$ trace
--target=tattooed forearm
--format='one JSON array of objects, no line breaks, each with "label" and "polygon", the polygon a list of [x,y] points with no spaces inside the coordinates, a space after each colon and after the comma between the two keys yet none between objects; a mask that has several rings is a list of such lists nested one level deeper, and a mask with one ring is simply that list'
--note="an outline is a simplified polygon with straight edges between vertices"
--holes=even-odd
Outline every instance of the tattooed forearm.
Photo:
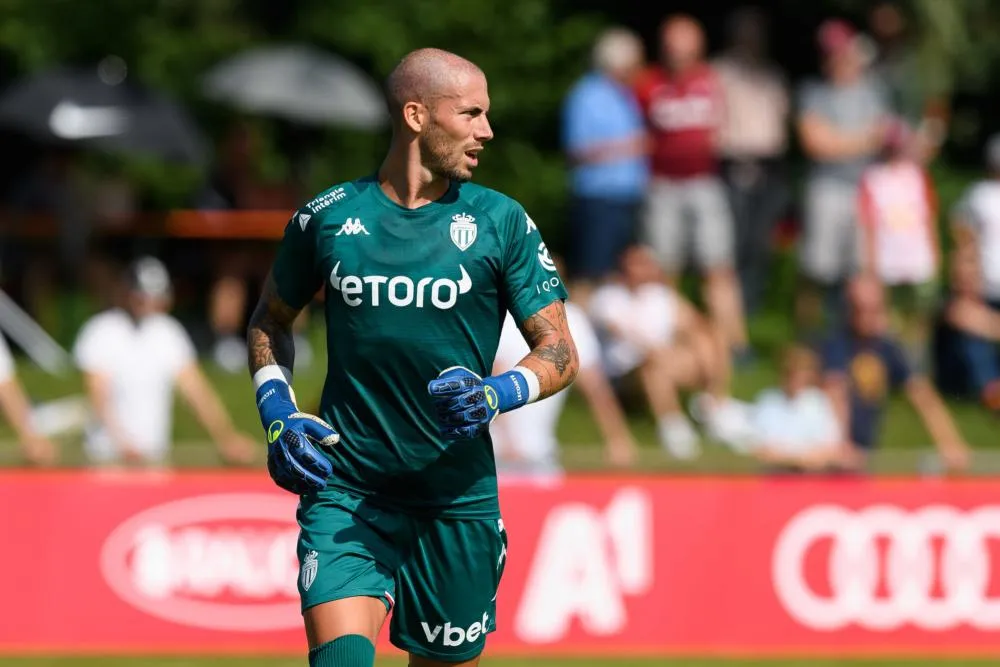
[{"label": "tattooed forearm", "polygon": [[572,360],[573,355],[569,344],[564,340],[559,340],[557,343],[545,345],[534,350],[534,354],[541,360],[549,362],[553,364],[561,377],[565,374]]},{"label": "tattooed forearm", "polygon": [[551,304],[523,322],[521,326],[522,332],[531,349],[529,355],[519,363],[530,370],[538,377],[540,391],[539,398],[544,398],[556,393],[570,384],[576,376],[579,364],[576,349],[570,334],[564,304],[560,301]]},{"label": "tattooed forearm", "polygon": [[[535,314],[526,320],[522,325],[522,331],[525,338],[531,348],[542,343],[546,339],[554,335],[558,335],[559,327],[547,318],[552,316],[548,312],[551,306]],[[565,315],[564,310],[562,314],[564,320]]]},{"label": "tattooed forearm", "polygon": [[272,278],[268,276],[262,295],[251,317],[247,332],[248,364],[251,376],[264,366],[277,364],[289,369],[294,368],[294,342],[292,332],[292,325],[299,312],[283,302],[278,295]]}]

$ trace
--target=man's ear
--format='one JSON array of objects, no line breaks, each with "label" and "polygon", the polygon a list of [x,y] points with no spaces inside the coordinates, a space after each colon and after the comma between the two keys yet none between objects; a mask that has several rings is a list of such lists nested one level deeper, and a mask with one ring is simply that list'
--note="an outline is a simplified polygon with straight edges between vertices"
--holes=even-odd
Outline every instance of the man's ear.
[{"label": "man's ear", "polygon": [[418,102],[412,101],[405,104],[402,110],[403,122],[412,132],[417,133],[422,131],[429,119],[429,111],[426,106]]}]

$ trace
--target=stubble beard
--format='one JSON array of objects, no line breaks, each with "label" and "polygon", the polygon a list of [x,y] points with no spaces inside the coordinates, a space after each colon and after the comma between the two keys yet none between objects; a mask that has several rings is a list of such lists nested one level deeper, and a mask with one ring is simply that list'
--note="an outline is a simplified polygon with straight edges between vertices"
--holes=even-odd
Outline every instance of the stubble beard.
[{"label": "stubble beard", "polygon": [[464,152],[456,153],[454,143],[445,133],[432,124],[429,129],[427,134],[420,138],[419,143],[425,167],[434,175],[460,183],[469,182],[472,177],[472,171],[462,164]]}]

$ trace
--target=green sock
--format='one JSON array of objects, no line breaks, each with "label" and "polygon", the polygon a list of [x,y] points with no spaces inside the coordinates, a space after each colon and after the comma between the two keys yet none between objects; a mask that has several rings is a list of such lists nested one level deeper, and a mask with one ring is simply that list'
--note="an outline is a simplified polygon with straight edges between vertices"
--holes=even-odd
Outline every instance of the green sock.
[{"label": "green sock", "polygon": [[361,635],[345,635],[317,647],[309,651],[309,667],[373,667],[375,658],[375,647],[369,639]]}]

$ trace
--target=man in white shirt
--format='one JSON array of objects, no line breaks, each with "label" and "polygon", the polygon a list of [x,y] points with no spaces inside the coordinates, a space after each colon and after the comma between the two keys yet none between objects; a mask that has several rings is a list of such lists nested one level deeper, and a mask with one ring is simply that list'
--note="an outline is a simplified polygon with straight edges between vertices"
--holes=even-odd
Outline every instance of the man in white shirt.
[{"label": "man in white shirt", "polygon": [[57,457],[57,448],[53,443],[38,432],[33,423],[31,406],[17,377],[13,357],[4,337],[0,334],[0,408],[19,439],[25,461],[33,465],[52,465]]},{"label": "man in white shirt", "polygon": [[[563,471],[558,458],[557,426],[569,392],[563,391],[545,399],[499,416],[490,428],[497,459],[498,473],[508,480],[522,475],[534,481],[559,479]],[[569,327],[575,342],[581,367],[573,386],[583,393],[604,439],[607,460],[614,465],[627,465],[633,461],[636,447],[625,417],[602,368],[600,345],[584,310],[570,301],[565,306]],[[504,324],[494,364],[494,368],[510,368],[528,354],[529,349],[513,318],[508,314]]]},{"label": "man in white shirt", "polygon": [[176,387],[191,406],[227,461],[244,464],[255,459],[254,441],[235,430],[225,408],[199,367],[193,345],[182,325],[168,313],[172,291],[169,275],[163,264],[154,258],[144,257],[135,262],[127,269],[122,306],[97,314],[84,324],[74,345],[74,357],[84,376],[95,419],[86,431],[85,448],[90,459],[97,463],[116,463],[162,465],[168,462],[172,428],[173,394]]},{"label": "man in white shirt", "polygon": [[596,327],[605,336],[605,352],[609,376],[618,377],[635,371],[657,422],[657,430],[661,445],[676,458],[691,459],[700,455],[698,434],[684,414],[678,395],[679,390],[698,390],[692,406],[694,417],[705,424],[710,439],[738,448],[749,431],[745,406],[729,396],[730,368],[728,349],[722,334],[689,302],[663,282],[663,274],[650,248],[637,244],[624,252],[620,264],[620,278],[599,288],[589,301],[588,311]]},{"label": "man in white shirt", "polygon": [[981,271],[981,283],[982,295],[986,301],[1000,308],[1000,134],[996,134],[987,143],[985,153],[988,177],[976,181],[966,190],[952,211],[951,218],[957,250],[974,250],[978,255],[978,261]]},{"label": "man in white shirt", "polygon": [[1000,413],[1000,297],[1000,135],[996,135],[987,142],[985,153],[988,177],[977,181],[968,188],[951,213],[952,230],[955,243],[951,265],[952,271],[949,302],[945,312],[947,322],[955,331],[954,349],[959,363],[946,370],[962,376],[963,389],[970,389],[991,412]]}]

